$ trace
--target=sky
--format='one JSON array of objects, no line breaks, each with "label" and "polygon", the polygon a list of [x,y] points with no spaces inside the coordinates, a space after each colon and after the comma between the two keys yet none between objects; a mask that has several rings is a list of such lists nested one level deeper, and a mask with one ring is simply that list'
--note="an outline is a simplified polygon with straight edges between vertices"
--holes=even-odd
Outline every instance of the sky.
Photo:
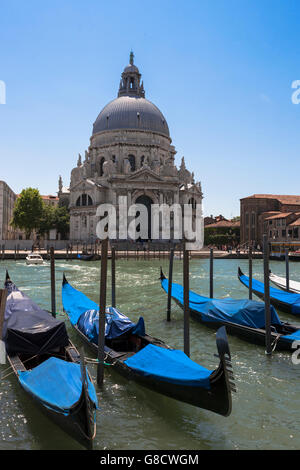
[{"label": "sky", "polygon": [[42,194],[55,194],[58,189],[58,176],[62,176],[65,187],[69,185],[71,169],[76,165],[79,152],[82,156],[89,145],[93,123],[103,107],[117,95],[121,72],[129,61],[130,49],[134,51],[136,64],[142,74],[147,98],[160,108],[168,123],[178,165],[184,155],[187,168],[195,173],[195,179],[202,182],[204,215],[223,215],[228,218],[239,215],[240,199],[255,193],[300,194],[299,179],[300,169],[299,148],[300,104],[292,103],[292,83],[300,78],[300,2],[296,0],[138,0],[108,2],[100,0],[0,0],[0,103],[3,81],[6,87],[6,104],[0,104],[0,176],[17,194],[25,187],[37,187]]}]

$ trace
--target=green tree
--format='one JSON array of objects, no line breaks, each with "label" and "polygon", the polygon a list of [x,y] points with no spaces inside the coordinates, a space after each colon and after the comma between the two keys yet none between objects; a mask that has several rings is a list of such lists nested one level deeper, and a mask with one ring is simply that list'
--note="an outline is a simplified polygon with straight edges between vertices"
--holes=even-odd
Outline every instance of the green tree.
[{"label": "green tree", "polygon": [[54,228],[55,222],[55,208],[52,206],[43,202],[43,210],[39,223],[38,233],[43,236],[46,234],[48,235],[50,230]]},{"label": "green tree", "polygon": [[49,235],[49,231],[52,229],[56,229],[59,234],[60,232],[62,239],[66,239],[69,232],[69,222],[70,218],[68,209],[64,206],[56,206],[56,207],[43,203],[43,212],[41,217],[38,231],[40,235],[44,236],[45,235]]},{"label": "green tree", "polygon": [[234,244],[235,245],[240,242],[240,227],[210,227],[209,225],[204,228],[204,243],[206,246],[212,244],[217,245],[230,245]]},{"label": "green tree", "polygon": [[15,204],[13,212],[13,217],[11,223],[12,227],[18,228],[25,231],[26,239],[30,239],[33,230],[38,230],[40,226],[40,221],[42,217],[43,213],[43,201],[38,190],[39,189],[29,188],[23,189],[20,195]]},{"label": "green tree", "polygon": [[70,215],[68,209],[64,206],[56,206],[54,212],[54,224],[53,228],[56,228],[57,230],[61,235],[62,239],[66,239],[69,232],[70,219]]}]

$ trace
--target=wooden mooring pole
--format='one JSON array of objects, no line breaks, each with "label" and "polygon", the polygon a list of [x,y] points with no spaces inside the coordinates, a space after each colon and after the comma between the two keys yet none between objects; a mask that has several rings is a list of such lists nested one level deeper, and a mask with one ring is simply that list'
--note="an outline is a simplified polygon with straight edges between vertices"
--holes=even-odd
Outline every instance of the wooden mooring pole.
[{"label": "wooden mooring pole", "polygon": [[183,255],[183,276],[184,298],[184,352],[189,358],[190,354],[190,339],[189,322],[190,318],[189,297],[189,252],[186,248],[186,244],[184,242]]},{"label": "wooden mooring pole", "polygon": [[3,340],[3,328],[5,311],[7,295],[7,289],[0,289],[0,364],[6,364],[6,350],[5,343]]},{"label": "wooden mooring pole", "polygon": [[210,298],[213,298],[213,248],[211,248],[210,251],[210,294]]},{"label": "wooden mooring pole", "polygon": [[111,287],[112,291],[111,295],[112,301],[112,307],[116,308],[116,264],[115,262],[116,258],[115,253],[115,249],[113,246],[111,249]]},{"label": "wooden mooring pole", "polygon": [[55,260],[54,249],[53,245],[50,249],[50,266],[51,286],[51,312],[53,317],[55,318],[56,316],[56,305],[55,286]]},{"label": "wooden mooring pole", "polygon": [[265,233],[263,236],[263,245],[264,267],[264,291],[265,313],[265,327],[266,335],[265,333],[266,355],[272,355],[271,338],[271,321],[270,298],[270,292],[269,269],[269,248],[267,236]]},{"label": "wooden mooring pole", "polygon": [[171,319],[171,294],[172,286],[173,268],[174,252],[174,248],[171,248],[170,252],[169,267],[168,287],[167,309],[167,321],[170,321]]},{"label": "wooden mooring pole", "polygon": [[250,245],[249,250],[249,300],[252,300],[252,279],[253,275],[252,270],[252,248]]},{"label": "wooden mooring pole", "polygon": [[286,273],[286,289],[288,293],[289,291],[289,251],[287,248],[285,251]]},{"label": "wooden mooring pole", "polygon": [[105,355],[104,351],[105,345],[105,324],[106,302],[107,278],[108,239],[104,239],[101,244],[101,266],[100,289],[99,314],[99,321],[98,344],[98,356],[97,379],[97,383],[100,387],[103,383],[104,377],[104,361]]}]

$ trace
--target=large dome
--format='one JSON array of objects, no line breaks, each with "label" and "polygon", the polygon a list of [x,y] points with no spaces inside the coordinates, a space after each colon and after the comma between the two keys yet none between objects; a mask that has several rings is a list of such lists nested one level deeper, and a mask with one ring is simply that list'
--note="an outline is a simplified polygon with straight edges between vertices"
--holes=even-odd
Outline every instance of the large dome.
[{"label": "large dome", "polygon": [[168,125],[163,115],[155,105],[143,97],[135,96],[120,96],[105,106],[98,116],[93,127],[93,135],[102,131],[124,129],[150,131],[159,133],[169,137],[169,130]]}]

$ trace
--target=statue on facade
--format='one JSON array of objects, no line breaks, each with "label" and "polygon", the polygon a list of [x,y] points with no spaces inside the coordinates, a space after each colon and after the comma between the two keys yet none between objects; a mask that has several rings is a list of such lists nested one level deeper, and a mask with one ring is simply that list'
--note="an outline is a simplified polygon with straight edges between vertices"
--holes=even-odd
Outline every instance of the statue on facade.
[{"label": "statue on facade", "polygon": [[148,156],[143,156],[142,159],[143,157],[142,161],[142,165],[140,166],[145,167],[149,167],[149,160]]},{"label": "statue on facade", "polygon": [[186,169],[184,157],[182,157],[180,168],[178,172],[178,176],[185,186],[192,183],[192,176],[190,172]]},{"label": "statue on facade", "polygon": [[161,164],[159,158],[156,156],[154,159],[153,164],[152,162],[151,168],[155,173],[159,174],[161,166]]},{"label": "statue on facade", "polygon": [[124,174],[130,174],[131,172],[131,166],[129,161],[126,157],[124,160],[123,166],[124,170]]},{"label": "statue on facade", "polygon": [[116,165],[114,161],[113,161],[111,157],[110,159],[105,161],[103,164],[103,175],[106,176],[110,176],[116,173]]},{"label": "statue on facade", "polygon": [[177,176],[178,172],[176,167],[174,164],[174,157],[173,159],[171,155],[166,161],[164,166],[163,166],[161,171],[164,176]]}]

